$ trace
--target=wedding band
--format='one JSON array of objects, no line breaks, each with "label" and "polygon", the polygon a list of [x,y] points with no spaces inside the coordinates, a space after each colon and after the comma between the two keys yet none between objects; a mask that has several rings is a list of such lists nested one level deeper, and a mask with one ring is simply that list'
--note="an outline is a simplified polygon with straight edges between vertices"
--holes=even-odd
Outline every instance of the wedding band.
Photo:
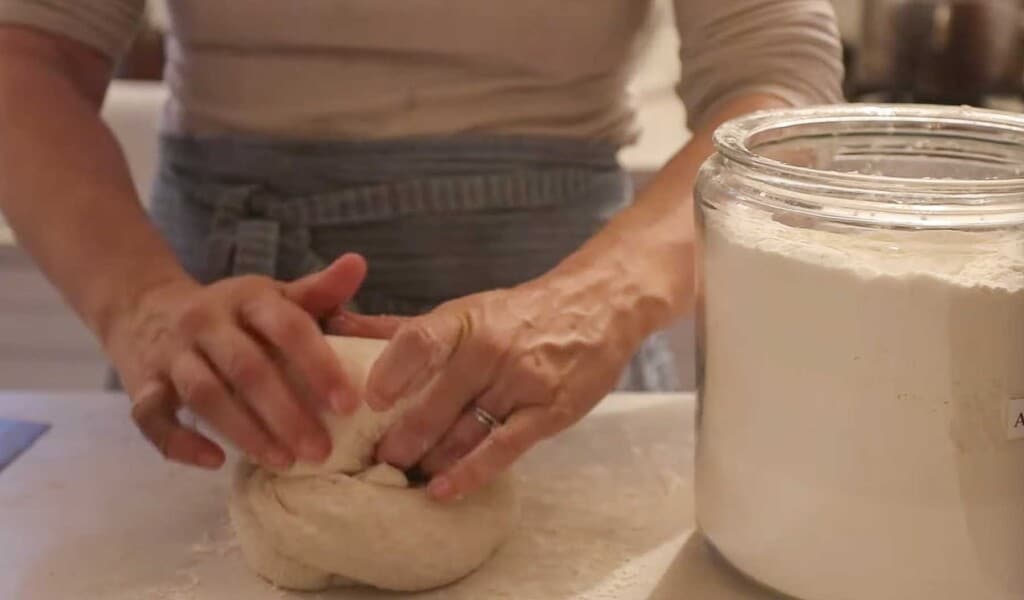
[{"label": "wedding band", "polygon": [[502,422],[484,409],[474,405],[473,410],[473,414],[476,420],[490,429],[495,429],[501,426]]}]

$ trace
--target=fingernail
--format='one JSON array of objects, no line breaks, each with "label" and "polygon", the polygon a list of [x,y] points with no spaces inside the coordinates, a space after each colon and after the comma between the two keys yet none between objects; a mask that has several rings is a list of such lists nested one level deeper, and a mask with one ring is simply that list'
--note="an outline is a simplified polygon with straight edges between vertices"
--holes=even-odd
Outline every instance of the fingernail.
[{"label": "fingernail", "polygon": [[198,458],[198,462],[201,467],[212,469],[218,468],[222,463],[222,459],[219,453],[206,450],[199,452]]},{"label": "fingernail", "polygon": [[305,438],[300,444],[300,453],[305,460],[315,462],[320,462],[324,460],[331,451],[330,443],[326,438],[319,436]]},{"label": "fingernail", "polygon": [[439,476],[433,478],[428,486],[428,493],[436,499],[445,499],[451,495],[452,491],[452,485],[450,480],[447,477]]},{"label": "fingernail", "polygon": [[272,467],[280,469],[285,469],[290,467],[293,462],[292,458],[289,453],[277,448],[272,448],[266,452],[265,461]]}]

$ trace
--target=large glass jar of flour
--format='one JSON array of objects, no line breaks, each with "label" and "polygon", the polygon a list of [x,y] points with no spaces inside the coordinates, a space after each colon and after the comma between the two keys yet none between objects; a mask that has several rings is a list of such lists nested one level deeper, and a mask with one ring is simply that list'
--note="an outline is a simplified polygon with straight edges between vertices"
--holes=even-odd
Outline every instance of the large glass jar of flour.
[{"label": "large glass jar of flour", "polygon": [[1021,600],[1024,596],[1024,116],[952,107],[842,106],[757,114],[725,125],[717,132],[717,153],[703,168],[697,190],[702,254],[700,285],[700,397],[697,478],[698,524],[712,545],[739,570],[773,589],[807,600]]}]

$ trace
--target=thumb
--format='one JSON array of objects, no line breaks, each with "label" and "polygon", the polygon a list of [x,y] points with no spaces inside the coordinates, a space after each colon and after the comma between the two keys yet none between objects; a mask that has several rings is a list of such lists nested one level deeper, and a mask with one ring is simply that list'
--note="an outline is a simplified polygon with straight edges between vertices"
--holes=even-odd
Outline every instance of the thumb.
[{"label": "thumb", "polygon": [[350,301],[364,281],[367,271],[366,259],[357,254],[344,254],[325,269],[284,285],[283,289],[285,297],[298,305],[314,317],[319,319],[333,313],[342,305]]},{"label": "thumb", "polygon": [[406,317],[388,315],[374,316],[360,314],[347,311],[340,311],[326,322],[326,331],[331,334],[358,337],[384,339],[390,339],[394,334],[410,318]]}]

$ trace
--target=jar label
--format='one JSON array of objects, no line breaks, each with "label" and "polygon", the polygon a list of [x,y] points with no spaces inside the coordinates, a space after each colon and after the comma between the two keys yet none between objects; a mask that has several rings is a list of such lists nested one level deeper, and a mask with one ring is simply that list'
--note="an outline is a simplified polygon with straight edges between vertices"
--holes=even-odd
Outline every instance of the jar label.
[{"label": "jar label", "polygon": [[1024,439],[1024,398],[1013,399],[1009,402],[1008,419],[1008,435],[1010,440],[1019,440]]}]

